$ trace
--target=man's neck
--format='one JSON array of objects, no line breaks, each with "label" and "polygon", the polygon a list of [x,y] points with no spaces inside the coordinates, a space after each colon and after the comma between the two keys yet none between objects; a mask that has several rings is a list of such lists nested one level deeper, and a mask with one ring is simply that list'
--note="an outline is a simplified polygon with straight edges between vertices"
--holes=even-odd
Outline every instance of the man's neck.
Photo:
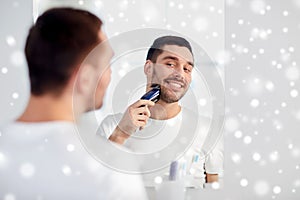
[{"label": "man's neck", "polygon": [[151,113],[151,117],[149,118],[160,120],[165,120],[170,119],[176,116],[180,113],[181,109],[181,106],[177,103],[179,102],[171,103],[167,103],[163,101],[159,100],[155,105],[155,106],[149,108]]},{"label": "man's neck", "polygon": [[37,96],[31,95],[29,102],[23,114],[19,117],[17,121],[24,122],[35,122],[58,121],[74,121],[74,118],[72,108],[72,98],[66,97],[67,96],[56,97],[49,95]]}]

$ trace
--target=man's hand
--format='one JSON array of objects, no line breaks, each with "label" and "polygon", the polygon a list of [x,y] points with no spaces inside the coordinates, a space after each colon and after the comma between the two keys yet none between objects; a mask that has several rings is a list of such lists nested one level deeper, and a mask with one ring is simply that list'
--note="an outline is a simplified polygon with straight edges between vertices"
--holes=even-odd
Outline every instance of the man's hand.
[{"label": "man's hand", "polygon": [[132,133],[133,133],[139,128],[141,131],[147,123],[147,122],[151,114],[149,109],[149,105],[150,107],[155,105],[155,103],[151,101],[147,100],[138,100],[138,101],[128,107],[118,125],[112,134],[108,139],[119,144],[124,144],[125,140],[129,138]]}]

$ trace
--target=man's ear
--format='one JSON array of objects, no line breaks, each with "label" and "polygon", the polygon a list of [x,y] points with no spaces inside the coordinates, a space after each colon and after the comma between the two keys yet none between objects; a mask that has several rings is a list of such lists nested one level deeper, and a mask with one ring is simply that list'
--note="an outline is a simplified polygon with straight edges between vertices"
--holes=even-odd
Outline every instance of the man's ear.
[{"label": "man's ear", "polygon": [[153,63],[149,60],[147,60],[144,66],[144,72],[146,76],[150,76],[149,75],[151,76],[153,71]]},{"label": "man's ear", "polygon": [[81,93],[85,95],[89,93],[93,88],[95,72],[92,65],[87,64],[83,64],[79,70],[77,74],[77,79],[76,88],[77,92]]}]

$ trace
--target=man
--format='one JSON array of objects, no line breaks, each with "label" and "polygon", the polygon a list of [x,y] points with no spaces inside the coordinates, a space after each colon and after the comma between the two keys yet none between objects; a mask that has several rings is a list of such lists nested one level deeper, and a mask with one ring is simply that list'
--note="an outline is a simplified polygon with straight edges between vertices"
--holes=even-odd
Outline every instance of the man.
[{"label": "man", "polygon": [[[111,199],[147,199],[143,185],[140,177],[116,172],[102,165],[92,158],[82,145],[77,135],[74,121],[82,112],[102,107],[104,94],[109,83],[111,71],[109,65],[113,52],[106,39],[106,35],[101,29],[102,21],[94,15],[86,11],[68,8],[56,8],[47,11],[38,18],[36,23],[30,30],[26,42],[25,53],[28,64],[31,87],[31,95],[27,106],[24,112],[17,121],[8,125],[1,130],[0,151],[1,156],[0,169],[0,197],[4,199]],[[107,141],[101,143],[104,152]],[[74,111],[72,101],[75,101]],[[98,84],[97,83],[99,77],[101,77]]]},{"label": "man", "polygon": [[[219,174],[223,172],[223,145],[221,140],[212,152],[203,152],[202,146],[209,128],[209,124],[208,120],[185,108],[180,105],[179,101],[187,92],[192,79],[192,73],[194,66],[194,60],[191,46],[188,41],[183,38],[174,36],[165,36],[156,39],[148,52],[144,68],[144,72],[147,78],[147,86],[146,91],[150,90],[152,84],[159,84],[161,88],[160,100],[155,105],[149,103],[145,104],[143,100],[139,100],[128,108],[124,114],[117,114],[106,117],[101,124],[99,130],[99,135],[105,133],[107,138],[112,141],[126,146],[135,152],[144,154],[157,153],[168,147],[175,141],[181,137],[183,141],[187,138],[183,136],[191,133],[190,126],[198,126],[194,119],[198,117],[200,124],[200,129],[191,132],[195,132],[196,137],[195,142],[191,141],[195,138],[189,137],[191,146],[182,158],[186,164],[185,169],[188,168],[188,173],[190,173],[204,182],[204,177],[208,183],[218,181]],[[206,159],[199,160],[200,156]]]}]

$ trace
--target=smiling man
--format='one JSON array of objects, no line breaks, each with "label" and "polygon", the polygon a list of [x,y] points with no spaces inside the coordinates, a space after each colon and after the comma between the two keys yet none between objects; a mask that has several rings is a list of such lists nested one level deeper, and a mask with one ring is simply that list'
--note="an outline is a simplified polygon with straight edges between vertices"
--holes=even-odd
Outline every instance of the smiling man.
[{"label": "smiling man", "polygon": [[[169,147],[175,141],[179,138],[187,138],[186,135],[191,134],[195,136],[189,141],[190,147],[180,160],[185,160],[187,172],[200,180],[198,185],[208,182],[218,181],[218,176],[223,170],[223,152],[222,141],[217,144],[213,151],[204,153],[202,148],[209,126],[209,120],[180,105],[179,100],[185,95],[189,88],[192,78],[192,74],[194,66],[194,59],[191,46],[188,41],[181,37],[173,36],[165,36],[157,38],[149,49],[144,67],[144,72],[147,78],[147,82],[146,91],[151,90],[151,85],[156,84],[160,85],[161,90],[159,102],[155,103],[144,100],[139,100],[127,108],[124,114],[117,114],[106,117],[101,124],[98,133],[112,141],[125,146],[137,153],[145,154],[158,153]],[[166,171],[159,170],[151,175],[150,181],[157,176],[163,176],[167,174]],[[197,125],[199,119],[200,126],[193,134],[189,126]],[[196,157],[205,159],[199,159],[195,160]]]}]

